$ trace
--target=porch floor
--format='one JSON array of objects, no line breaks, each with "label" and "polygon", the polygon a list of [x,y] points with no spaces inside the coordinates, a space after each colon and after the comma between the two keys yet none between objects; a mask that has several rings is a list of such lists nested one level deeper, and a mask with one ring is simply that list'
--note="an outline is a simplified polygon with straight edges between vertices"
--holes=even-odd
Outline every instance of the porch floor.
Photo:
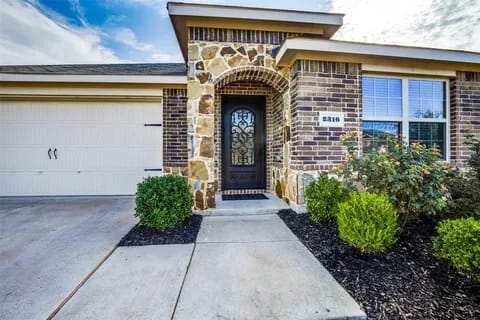
[{"label": "porch floor", "polygon": [[272,214],[277,213],[279,210],[291,208],[285,202],[273,193],[264,193],[268,199],[258,200],[222,200],[222,196],[219,192],[216,196],[216,208],[207,210],[197,211],[194,213],[205,215],[221,216],[238,215],[253,215]]}]

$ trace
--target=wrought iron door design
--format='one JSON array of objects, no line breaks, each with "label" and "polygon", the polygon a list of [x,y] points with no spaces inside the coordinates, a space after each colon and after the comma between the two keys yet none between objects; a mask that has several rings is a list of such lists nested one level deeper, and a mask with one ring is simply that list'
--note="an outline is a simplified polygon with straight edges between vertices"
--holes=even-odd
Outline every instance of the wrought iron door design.
[{"label": "wrought iron door design", "polygon": [[264,189],[266,184],[265,181],[265,97],[261,96],[222,96],[222,119],[223,123],[222,142],[222,162],[223,166],[222,173],[222,184],[223,190],[234,189]]},{"label": "wrought iron door design", "polygon": [[254,165],[255,159],[255,113],[243,108],[232,112],[231,117],[231,163],[236,166],[245,166]]}]

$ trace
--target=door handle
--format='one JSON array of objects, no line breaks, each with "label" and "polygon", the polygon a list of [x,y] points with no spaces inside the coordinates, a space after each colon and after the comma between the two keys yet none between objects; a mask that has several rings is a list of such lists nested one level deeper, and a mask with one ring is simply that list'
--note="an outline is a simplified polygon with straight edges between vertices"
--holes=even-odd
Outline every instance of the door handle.
[{"label": "door handle", "polygon": [[57,148],[55,148],[53,152],[54,154],[55,159],[59,159],[57,157]]},{"label": "door handle", "polygon": [[50,160],[52,159],[51,154],[52,151],[51,148],[49,148],[47,153]]}]

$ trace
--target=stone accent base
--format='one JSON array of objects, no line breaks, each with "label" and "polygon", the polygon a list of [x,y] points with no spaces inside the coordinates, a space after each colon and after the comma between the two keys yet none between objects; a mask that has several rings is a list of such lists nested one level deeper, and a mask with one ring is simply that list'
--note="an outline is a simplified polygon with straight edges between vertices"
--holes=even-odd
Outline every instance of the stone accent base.
[{"label": "stone accent base", "polygon": [[305,203],[304,190],[307,185],[321,174],[330,171],[328,170],[309,170],[311,171],[296,170],[285,168],[274,168],[272,178],[272,185],[274,185],[274,191],[278,197],[282,199],[291,206],[297,208],[297,210],[305,210],[301,208]]}]

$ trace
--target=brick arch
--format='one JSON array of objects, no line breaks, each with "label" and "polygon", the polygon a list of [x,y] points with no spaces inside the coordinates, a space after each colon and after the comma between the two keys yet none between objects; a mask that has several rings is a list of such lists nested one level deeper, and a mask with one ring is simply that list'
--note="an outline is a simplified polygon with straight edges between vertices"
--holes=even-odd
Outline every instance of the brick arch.
[{"label": "brick arch", "polygon": [[262,82],[270,86],[278,92],[283,92],[288,89],[289,83],[287,79],[277,72],[273,70],[262,67],[254,66],[243,66],[228,70],[218,76],[217,78],[213,79],[213,83],[216,88],[221,88],[231,83],[239,81],[253,81]]}]

